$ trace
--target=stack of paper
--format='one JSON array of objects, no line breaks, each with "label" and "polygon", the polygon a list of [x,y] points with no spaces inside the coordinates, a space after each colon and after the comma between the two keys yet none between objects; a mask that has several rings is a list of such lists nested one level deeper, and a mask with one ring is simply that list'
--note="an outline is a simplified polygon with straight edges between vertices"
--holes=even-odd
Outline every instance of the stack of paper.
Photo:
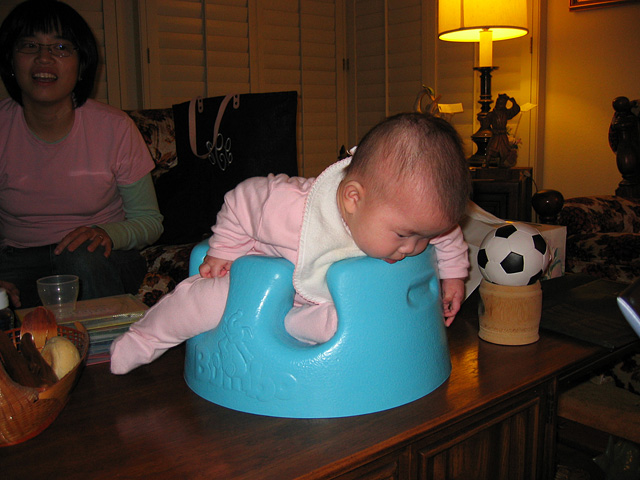
[{"label": "stack of paper", "polygon": [[[75,322],[81,322],[88,331],[90,338],[90,345],[87,360],[87,365],[109,361],[109,349],[112,341],[119,335],[127,331],[130,325],[141,318],[144,314],[148,307],[132,295],[127,294],[81,301],[77,302],[76,308],[72,315],[62,319],[57,319],[57,324],[73,327]],[[21,320],[34,308],[20,310],[16,312]]]}]

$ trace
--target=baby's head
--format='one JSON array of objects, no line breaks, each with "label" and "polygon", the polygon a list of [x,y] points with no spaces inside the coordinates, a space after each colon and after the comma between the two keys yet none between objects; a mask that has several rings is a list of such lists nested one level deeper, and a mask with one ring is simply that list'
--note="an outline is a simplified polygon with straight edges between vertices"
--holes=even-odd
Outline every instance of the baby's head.
[{"label": "baby's head", "polygon": [[459,135],[448,122],[436,117],[415,113],[405,113],[388,118],[369,131],[359,144],[338,190],[338,204],[356,243],[367,255],[392,261],[419,254],[426,248],[430,239],[451,229],[458,223],[464,213],[470,193],[470,178]]}]

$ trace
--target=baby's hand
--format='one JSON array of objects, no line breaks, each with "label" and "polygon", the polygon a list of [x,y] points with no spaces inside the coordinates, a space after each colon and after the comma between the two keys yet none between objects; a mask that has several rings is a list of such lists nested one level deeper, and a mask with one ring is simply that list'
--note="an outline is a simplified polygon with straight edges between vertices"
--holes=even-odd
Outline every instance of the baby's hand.
[{"label": "baby's hand", "polygon": [[463,279],[457,278],[452,278],[450,279],[445,279],[441,280],[441,286],[443,301],[443,308],[446,327],[450,326],[459,310],[460,310],[461,304],[464,298],[465,287]]},{"label": "baby's hand", "polygon": [[199,272],[202,277],[206,278],[223,277],[229,272],[231,267],[232,261],[222,259],[214,257],[207,255],[202,263],[199,268]]}]

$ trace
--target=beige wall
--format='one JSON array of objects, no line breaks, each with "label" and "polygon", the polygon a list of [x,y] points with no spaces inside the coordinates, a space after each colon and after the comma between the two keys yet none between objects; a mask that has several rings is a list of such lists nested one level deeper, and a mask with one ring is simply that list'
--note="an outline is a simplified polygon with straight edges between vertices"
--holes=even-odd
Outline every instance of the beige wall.
[{"label": "beige wall", "polygon": [[546,74],[544,92],[543,170],[538,182],[539,187],[560,190],[566,198],[583,195],[602,194],[613,194],[621,178],[615,164],[615,156],[608,146],[607,134],[613,111],[611,103],[615,96],[626,96],[632,99],[640,98],[640,4],[636,3],[582,11],[568,11],[568,0],[547,0]]}]

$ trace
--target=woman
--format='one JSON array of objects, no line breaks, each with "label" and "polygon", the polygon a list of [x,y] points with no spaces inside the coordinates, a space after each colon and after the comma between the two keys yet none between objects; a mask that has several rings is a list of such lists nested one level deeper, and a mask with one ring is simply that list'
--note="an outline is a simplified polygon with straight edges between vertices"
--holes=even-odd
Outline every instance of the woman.
[{"label": "woman", "polygon": [[81,299],[136,292],[146,271],[146,263],[138,250],[156,241],[162,232],[162,220],[150,174],[154,164],[139,132],[125,113],[87,98],[93,89],[98,59],[96,42],[87,23],[75,10],[61,2],[46,0],[28,0],[17,6],[0,26],[0,75],[11,97],[0,102],[0,278],[17,286],[23,308],[39,304],[36,288],[37,278],[58,273],[79,275],[81,282]]}]

